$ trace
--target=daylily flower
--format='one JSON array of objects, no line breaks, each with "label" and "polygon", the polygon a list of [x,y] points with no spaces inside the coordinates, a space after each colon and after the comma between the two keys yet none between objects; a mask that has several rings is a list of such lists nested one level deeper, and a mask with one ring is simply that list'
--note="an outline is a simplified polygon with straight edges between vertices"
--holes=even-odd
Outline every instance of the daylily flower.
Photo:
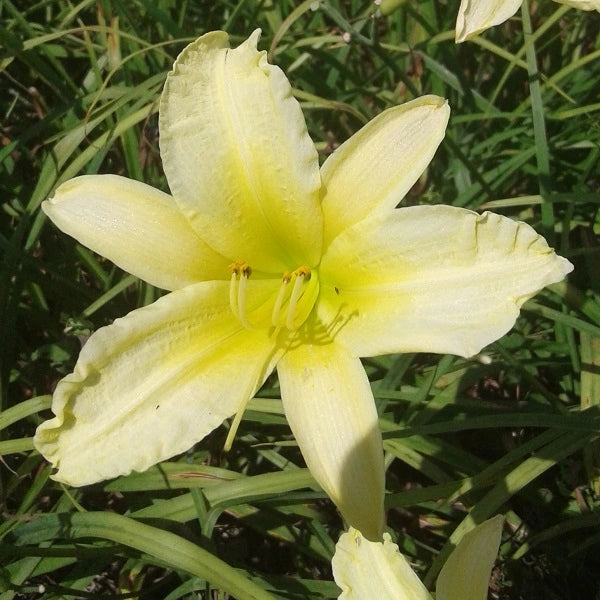
[{"label": "daylily flower", "polygon": [[[338,599],[346,600],[432,600],[431,596],[396,544],[392,543],[389,534],[384,534],[384,542],[370,542],[356,529],[352,528],[340,537],[332,563],[334,578],[339,587],[343,590]],[[491,572],[499,549],[504,518],[499,515],[482,523],[464,535],[445,563],[439,574],[436,584],[436,600],[487,600]]]},{"label": "daylily flower", "polygon": [[78,486],[140,470],[187,450],[234,414],[233,432],[247,402],[277,366],[284,410],[310,471],[350,523],[371,539],[380,539],[383,529],[384,468],[378,418],[369,382],[359,358],[387,353],[421,351],[472,355],[513,327],[521,304],[545,285],[561,280],[573,267],[555,254],[531,227],[500,216],[443,206],[394,209],[430,161],[444,135],[450,109],[442,98],[430,95],[383,112],[341,146],[319,167],[317,153],[308,135],[301,110],[281,69],[267,63],[265,52],[257,52],[258,31],[234,50],[224,32],[207,33],[182,51],[167,79],[159,107],[161,156],[172,196],[135,181],[111,175],[78,177],[61,185],[42,208],[58,227],[129,272],[171,293],[99,330],[86,342],[73,373],[58,383],[51,406],[56,417],[37,428],[35,447],[58,469],[54,479]]},{"label": "daylily flower", "polygon": [[[461,0],[456,24],[455,35],[456,44],[472,38],[490,27],[503,23],[515,14],[521,5],[523,0]],[[561,3],[586,11],[596,10],[600,12],[600,0],[554,0]]]}]

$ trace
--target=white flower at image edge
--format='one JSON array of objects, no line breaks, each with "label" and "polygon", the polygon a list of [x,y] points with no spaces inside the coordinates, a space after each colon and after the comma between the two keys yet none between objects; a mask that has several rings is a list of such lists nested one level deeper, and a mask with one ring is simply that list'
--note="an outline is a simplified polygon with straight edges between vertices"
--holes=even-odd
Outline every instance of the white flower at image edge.
[{"label": "white flower at image edge", "polygon": [[[516,13],[524,0],[461,0],[455,28],[455,41],[459,43],[472,38],[491,27],[498,25],[506,21]],[[600,12],[600,0],[554,0],[558,2],[585,11],[595,10]]]},{"label": "white flower at image edge", "polygon": [[[366,539],[355,529],[351,529],[340,537],[332,563],[335,581],[342,590],[339,600],[432,600],[431,596],[407,560],[400,552],[397,545],[392,543],[389,534],[384,534],[384,542],[372,542]],[[465,534],[448,558],[438,576],[436,586],[436,600],[487,600],[491,572],[499,549],[504,518],[500,515],[483,522]]]}]

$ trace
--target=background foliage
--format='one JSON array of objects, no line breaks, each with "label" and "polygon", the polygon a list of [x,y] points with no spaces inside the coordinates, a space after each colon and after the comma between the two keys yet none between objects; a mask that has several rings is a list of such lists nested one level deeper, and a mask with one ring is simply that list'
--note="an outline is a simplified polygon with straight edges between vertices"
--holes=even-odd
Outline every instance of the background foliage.
[{"label": "background foliage", "polygon": [[600,390],[599,145],[600,16],[543,0],[475,40],[456,47],[452,39],[458,0],[383,1],[381,7],[364,0],[294,2],[290,0],[81,0],[0,1],[0,456],[0,598],[165,598],[335,598],[339,592],[332,580],[329,561],[343,526],[337,512],[309,476],[283,416],[276,379],[270,380],[249,406],[231,453],[222,453],[227,424],[180,458],[146,472],[80,489],[69,489],[49,479],[50,470],[31,445],[34,426],[49,415],[50,396],[57,380],[72,369],[82,343],[93,330],[158,297],[161,292],[123,272],[68,238],[46,221],[38,206],[59,183],[79,173],[120,173],[167,190],[158,152],[157,97],[175,56],[192,39],[215,28],[229,31],[234,46],[258,26],[263,30],[261,45],[290,78],[322,158],[383,109],[428,92],[448,97],[453,112],[447,136],[427,172],[404,203],[446,203],[478,210],[488,208],[530,223],[577,266],[568,283],[558,285],[527,303],[514,330],[475,359],[415,354],[365,360],[378,405],[385,441],[390,532],[429,585],[469,522],[503,512],[508,522],[490,593],[493,598],[600,598],[600,455],[598,443]]}]

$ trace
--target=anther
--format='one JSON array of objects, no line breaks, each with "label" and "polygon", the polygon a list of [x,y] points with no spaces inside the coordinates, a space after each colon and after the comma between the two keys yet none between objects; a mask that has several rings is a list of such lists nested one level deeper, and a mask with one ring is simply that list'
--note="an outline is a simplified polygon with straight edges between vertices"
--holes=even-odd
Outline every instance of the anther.
[{"label": "anther", "polygon": [[242,261],[236,261],[228,265],[228,268],[233,272],[231,273],[237,275],[244,274],[250,276],[252,270],[250,266],[246,262]]},{"label": "anther", "polygon": [[309,267],[305,266],[300,266],[295,272],[294,270],[294,274],[298,276],[302,276],[306,278],[305,281],[306,281],[310,280],[311,276],[311,271]]}]

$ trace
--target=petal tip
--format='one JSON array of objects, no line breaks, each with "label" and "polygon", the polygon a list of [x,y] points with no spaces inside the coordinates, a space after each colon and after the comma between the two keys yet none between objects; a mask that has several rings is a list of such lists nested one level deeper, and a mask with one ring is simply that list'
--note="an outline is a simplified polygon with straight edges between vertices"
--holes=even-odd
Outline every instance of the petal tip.
[{"label": "petal tip", "polygon": [[[206,33],[201,36],[183,48],[183,49],[176,58],[173,64],[172,68],[167,77],[161,98],[161,103],[163,103],[163,97],[167,92],[169,85],[170,78],[177,75],[182,66],[188,61],[190,56],[203,51],[225,49],[230,48],[228,32],[218,30]],[[159,106],[159,117],[161,112]]]},{"label": "petal tip", "polygon": [[561,256],[557,255],[557,256],[560,260],[561,268],[562,266],[563,276],[566,276],[565,277],[569,274],[574,271],[574,265],[567,259]]},{"label": "petal tip", "polygon": [[415,103],[415,105],[429,105],[435,109],[445,109],[450,110],[449,103],[447,99],[443,97],[439,96],[435,94],[426,94],[416,99],[411,101]]},{"label": "petal tip", "polygon": [[53,195],[41,203],[41,208],[44,213],[52,219],[53,213],[55,208],[64,201],[64,194],[68,192],[79,182],[84,178],[89,176],[79,176],[68,180],[57,187],[54,191]]},{"label": "petal tip", "polygon": [[257,46],[262,34],[262,29],[260,28],[256,28],[251,34],[248,38],[246,42],[248,45],[252,45],[255,49]]},{"label": "petal tip", "polygon": [[451,108],[447,99],[436,95],[426,95],[417,100],[422,102],[422,105],[429,107],[431,116],[435,115],[440,120],[435,122],[442,126],[443,126],[443,134],[445,134],[445,130],[451,114]]}]

